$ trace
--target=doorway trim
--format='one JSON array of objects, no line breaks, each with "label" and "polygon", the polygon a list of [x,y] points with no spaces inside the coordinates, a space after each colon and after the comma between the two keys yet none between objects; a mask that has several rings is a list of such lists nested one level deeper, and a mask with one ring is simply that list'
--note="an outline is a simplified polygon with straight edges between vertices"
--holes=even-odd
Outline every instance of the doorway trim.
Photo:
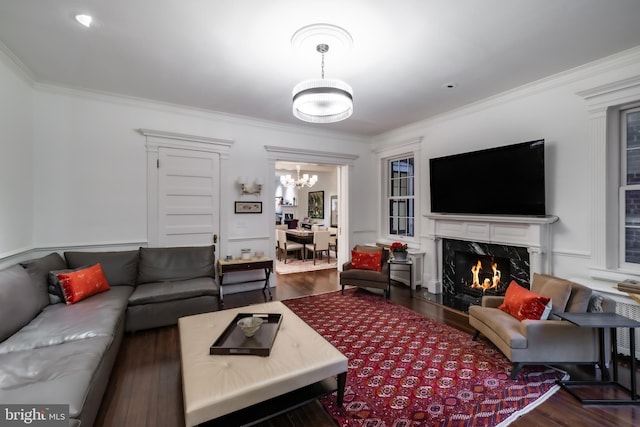
[{"label": "doorway trim", "polygon": [[[332,165],[337,167],[338,184],[337,188],[338,204],[338,216],[342,221],[338,228],[338,258],[337,262],[339,271],[344,262],[348,261],[349,247],[349,202],[349,173],[359,156],[353,154],[294,148],[281,146],[265,145],[264,147],[267,152],[268,164],[268,176],[274,177],[276,172],[275,165],[277,161],[284,161],[304,163],[316,163],[324,165]],[[275,194],[274,179],[267,179],[266,184],[266,194]],[[271,208],[268,212],[268,220],[270,224],[275,224],[275,212]],[[271,227],[270,238],[273,243],[271,247],[275,246],[275,227]]]},{"label": "doorway trim", "polygon": [[[235,141],[193,135],[176,133],[147,129],[137,129],[146,138],[147,164],[147,243],[150,248],[158,245],[159,219],[158,215],[159,199],[158,193],[159,171],[158,167],[159,155],[159,148],[161,147],[210,152],[219,154],[220,160],[219,176],[217,181],[220,185],[222,177],[227,175],[229,154],[230,149]],[[217,229],[220,230],[220,225],[226,222],[225,210],[221,209],[219,204],[219,209]],[[226,186],[219,186],[220,200],[227,200],[228,196]]]}]

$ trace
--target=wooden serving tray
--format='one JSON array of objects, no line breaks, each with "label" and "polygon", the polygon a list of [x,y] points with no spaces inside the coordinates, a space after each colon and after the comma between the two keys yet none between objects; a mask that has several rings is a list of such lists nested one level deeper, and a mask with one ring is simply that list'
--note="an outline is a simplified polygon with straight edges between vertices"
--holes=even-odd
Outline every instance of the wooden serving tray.
[{"label": "wooden serving tray", "polygon": [[[255,355],[264,357],[269,356],[272,346],[280,326],[282,318],[282,314],[278,313],[239,313],[230,323],[218,339],[210,346],[210,355]],[[243,318],[252,316],[264,318],[264,322],[256,333],[251,337],[246,337],[242,331],[237,325],[237,321]]]}]

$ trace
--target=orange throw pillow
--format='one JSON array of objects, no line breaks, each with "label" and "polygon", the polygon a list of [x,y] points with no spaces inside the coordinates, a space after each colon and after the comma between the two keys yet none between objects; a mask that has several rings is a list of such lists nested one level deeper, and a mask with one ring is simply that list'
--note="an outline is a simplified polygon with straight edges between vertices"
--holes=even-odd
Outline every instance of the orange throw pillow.
[{"label": "orange throw pillow", "polygon": [[352,256],[351,263],[352,267],[356,269],[360,269],[371,270],[381,272],[381,266],[382,252],[363,252],[352,250]]},{"label": "orange throw pillow", "polygon": [[109,290],[110,288],[100,264],[99,263],[90,267],[77,271],[66,273],[60,273],[56,275],[59,281],[65,297],[66,304],[70,305],[82,300],[92,295]]},{"label": "orange throw pillow", "polygon": [[551,309],[551,298],[538,295],[524,288],[512,280],[505,294],[504,302],[498,308],[520,320],[528,319],[535,320],[546,320]]}]

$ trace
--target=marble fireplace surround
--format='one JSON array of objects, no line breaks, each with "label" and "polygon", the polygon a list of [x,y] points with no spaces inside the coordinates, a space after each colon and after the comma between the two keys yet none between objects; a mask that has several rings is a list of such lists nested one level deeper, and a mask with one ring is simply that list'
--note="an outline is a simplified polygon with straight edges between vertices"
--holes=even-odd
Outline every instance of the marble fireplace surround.
[{"label": "marble fireplace surround", "polygon": [[[530,288],[530,257],[527,248],[510,245],[501,245],[442,238],[442,294],[459,295],[466,294],[470,296],[480,297],[484,295],[503,295],[512,279],[526,288]],[[492,274],[488,262],[488,258],[497,259],[499,270],[503,273],[497,288],[488,289],[485,294],[481,289],[471,289],[472,277],[471,266],[478,260],[482,260],[480,283],[483,278],[489,278]],[[461,274],[461,278],[465,283],[456,283],[457,272]],[[455,256],[459,254],[463,258],[460,260]]]},{"label": "marble fireplace surround", "polygon": [[[455,292],[450,281],[443,283],[443,277],[447,278],[449,272],[445,271],[443,245],[450,256],[456,250],[470,249],[472,253],[486,254],[503,257],[516,258],[515,265],[512,260],[511,277],[515,279],[524,277],[522,269],[528,267],[529,278],[534,272],[551,274],[551,260],[552,224],[559,220],[557,216],[530,217],[515,216],[462,215],[454,214],[426,214],[425,217],[429,219],[429,229],[427,236],[430,247],[427,252],[436,255],[430,257],[429,270],[430,276],[427,281],[428,292],[435,294]],[[524,260],[528,252],[528,260]]]}]

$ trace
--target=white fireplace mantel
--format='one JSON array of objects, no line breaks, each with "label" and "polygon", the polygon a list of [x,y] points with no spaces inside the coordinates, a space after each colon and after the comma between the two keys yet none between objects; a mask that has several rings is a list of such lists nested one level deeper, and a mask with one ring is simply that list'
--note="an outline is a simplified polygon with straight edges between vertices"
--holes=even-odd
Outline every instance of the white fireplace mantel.
[{"label": "white fireplace mantel", "polygon": [[551,225],[559,220],[557,216],[544,216],[538,217],[514,216],[467,215],[455,214],[424,214],[429,220],[427,237],[431,242],[430,253],[436,255],[430,257],[432,278],[428,281],[429,291],[437,293],[441,289],[442,273],[442,239],[453,239],[502,245],[526,247],[530,255],[530,268],[531,272],[551,274]]}]

